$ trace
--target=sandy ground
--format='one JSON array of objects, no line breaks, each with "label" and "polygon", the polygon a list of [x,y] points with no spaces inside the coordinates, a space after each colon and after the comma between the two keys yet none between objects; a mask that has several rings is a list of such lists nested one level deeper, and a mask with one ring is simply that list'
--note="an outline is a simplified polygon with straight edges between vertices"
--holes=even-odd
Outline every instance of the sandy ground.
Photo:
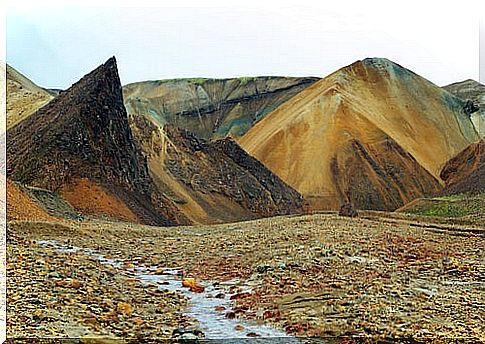
[{"label": "sandy ground", "polygon": [[174,328],[193,326],[194,320],[183,316],[184,298],[170,292],[159,292],[152,286],[143,286],[135,279],[127,277],[121,270],[102,265],[91,258],[78,254],[61,253],[38,245],[36,240],[51,239],[81,247],[93,249],[107,257],[123,260],[127,266],[144,264],[182,269],[185,276],[195,276],[202,284],[239,278],[252,287],[252,291],[235,296],[232,312],[235,316],[273,325],[293,334],[304,336],[339,336],[439,338],[467,338],[485,342],[485,305],[483,296],[485,291],[485,230],[475,226],[454,226],[424,223],[422,219],[382,218],[376,215],[351,219],[331,214],[316,214],[302,216],[270,218],[254,221],[212,226],[160,228],[120,223],[98,222],[63,224],[43,222],[10,222],[8,228],[7,259],[8,316],[7,337],[98,335],[152,337],[170,336]]}]

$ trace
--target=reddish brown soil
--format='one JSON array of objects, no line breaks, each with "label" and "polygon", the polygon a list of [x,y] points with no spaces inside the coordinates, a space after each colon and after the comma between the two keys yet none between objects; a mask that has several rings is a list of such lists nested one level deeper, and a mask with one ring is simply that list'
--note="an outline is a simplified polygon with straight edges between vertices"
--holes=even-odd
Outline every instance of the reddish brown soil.
[{"label": "reddish brown soil", "polygon": [[82,213],[90,215],[104,215],[110,218],[115,219],[133,222],[139,222],[137,216],[117,197],[101,186],[95,184],[86,178],[75,179],[71,184],[61,189],[60,194],[75,208]]},{"label": "reddish brown soil", "polygon": [[50,215],[45,211],[33,200],[24,192],[21,189],[17,184],[7,179],[7,221],[14,220],[57,221],[57,219]]}]

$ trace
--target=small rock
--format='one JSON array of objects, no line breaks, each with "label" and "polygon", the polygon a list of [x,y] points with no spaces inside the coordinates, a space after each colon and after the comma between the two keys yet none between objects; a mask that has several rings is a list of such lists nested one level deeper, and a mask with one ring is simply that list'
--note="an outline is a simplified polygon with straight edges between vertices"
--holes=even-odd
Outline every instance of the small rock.
[{"label": "small rock", "polygon": [[264,273],[271,269],[271,266],[264,264],[260,265],[259,264],[256,268],[256,271],[259,273]]},{"label": "small rock", "polygon": [[33,312],[33,318],[38,320],[42,320],[44,317],[44,311],[42,309],[38,309]]},{"label": "small rock", "polygon": [[163,268],[157,268],[155,272],[153,273],[156,275],[163,275],[165,273],[165,269]]},{"label": "small rock", "polygon": [[50,272],[48,275],[49,278],[59,278],[61,277],[59,273],[56,271],[52,271],[54,272]]},{"label": "small rock", "polygon": [[245,335],[248,337],[253,337],[251,338],[258,337],[262,336],[254,332],[250,332]]},{"label": "small rock", "polygon": [[118,313],[121,313],[125,315],[130,315],[133,311],[133,307],[129,304],[124,302],[120,302],[119,304],[118,302],[117,309]]},{"label": "small rock", "polygon": [[237,331],[242,331],[244,330],[244,326],[240,325],[242,324],[238,324],[233,328]]},{"label": "small rock", "polygon": [[192,292],[200,293],[203,292],[205,288],[201,285],[196,282],[195,278],[186,278],[182,280],[182,286],[185,287],[189,288]]},{"label": "small rock", "polygon": [[236,315],[235,312],[230,311],[232,312],[228,312],[225,314],[225,318],[230,319],[235,319]]},{"label": "small rock", "polygon": [[358,216],[358,212],[357,211],[354,207],[352,203],[348,202],[342,205],[339,211],[339,216],[353,217],[357,217]]},{"label": "small rock", "polygon": [[245,292],[241,292],[243,293],[238,293],[231,296],[230,299],[231,300],[236,300],[240,299],[245,298],[251,295],[251,293]]}]

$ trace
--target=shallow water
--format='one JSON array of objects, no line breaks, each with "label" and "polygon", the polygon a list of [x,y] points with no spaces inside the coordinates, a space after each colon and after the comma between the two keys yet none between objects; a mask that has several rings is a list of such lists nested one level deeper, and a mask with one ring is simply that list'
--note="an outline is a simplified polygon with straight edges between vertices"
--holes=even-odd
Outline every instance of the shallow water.
[{"label": "shallow water", "polygon": [[[251,291],[251,287],[243,284],[237,280],[215,283],[208,281],[199,282],[206,288],[202,293],[193,293],[187,288],[182,287],[182,279],[178,269],[165,268],[161,274],[155,274],[157,267],[136,266],[132,268],[125,268],[128,273],[146,283],[158,284],[158,288],[177,292],[186,296],[189,300],[185,315],[197,319],[199,323],[199,328],[205,335],[205,339],[222,339],[224,343],[245,343],[246,339],[252,343],[258,342],[301,343],[300,339],[288,335],[283,331],[263,324],[259,324],[236,318],[230,319],[225,317],[226,312],[231,310],[232,302],[229,298],[235,294],[234,289],[238,293]],[[118,268],[123,268],[123,262],[106,258],[102,255],[92,250],[63,244],[53,240],[41,240],[37,242],[42,246],[55,248],[63,252],[79,252],[98,259],[101,263],[111,265]],[[258,338],[248,338],[249,333],[256,334]],[[216,311],[215,307],[225,307],[224,311]],[[215,298],[216,294],[224,294],[224,298]],[[237,324],[240,329],[236,330]]]}]

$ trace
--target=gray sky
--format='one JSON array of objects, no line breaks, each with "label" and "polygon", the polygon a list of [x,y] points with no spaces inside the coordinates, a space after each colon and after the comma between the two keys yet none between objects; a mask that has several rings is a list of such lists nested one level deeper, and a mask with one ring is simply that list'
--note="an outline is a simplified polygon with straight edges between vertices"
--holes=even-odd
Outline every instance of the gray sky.
[{"label": "gray sky", "polygon": [[[479,80],[478,10],[468,1],[410,1],[398,3],[390,1],[358,1],[344,0],[314,3],[303,1],[281,1],[275,2],[245,1],[245,7],[222,7],[225,2],[204,0],[205,8],[195,7],[198,2],[188,1],[177,2],[180,7],[123,7],[124,1],[83,1],[83,7],[61,6],[62,1],[44,1],[40,8],[37,1],[16,1],[9,3],[7,10],[7,62],[41,86],[66,88],[112,55],[117,57],[121,78],[124,84],[136,81],[180,77],[223,77],[263,75],[324,76],[345,65],[366,57],[386,57],[441,85],[471,78]],[[137,6],[150,6],[156,2],[137,0]],[[91,7],[101,4],[105,7]]]}]

